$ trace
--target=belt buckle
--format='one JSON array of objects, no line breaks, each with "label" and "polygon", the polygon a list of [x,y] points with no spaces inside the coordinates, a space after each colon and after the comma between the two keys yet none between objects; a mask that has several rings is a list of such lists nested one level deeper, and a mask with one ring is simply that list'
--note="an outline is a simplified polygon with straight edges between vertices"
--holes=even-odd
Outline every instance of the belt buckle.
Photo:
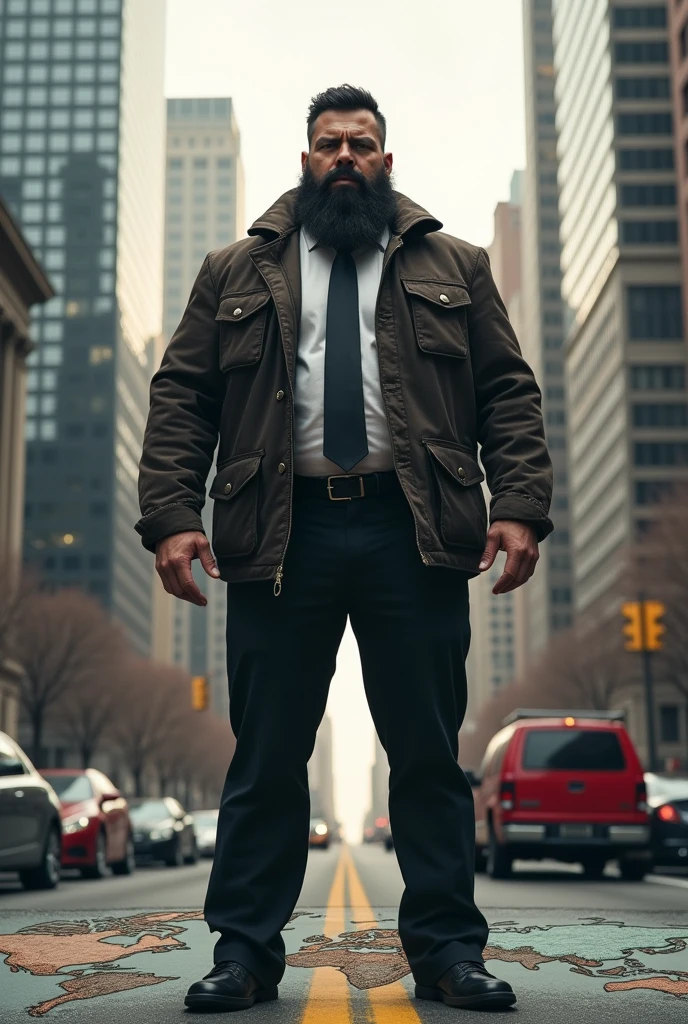
[{"label": "belt buckle", "polygon": [[[335,475],[327,477],[327,488],[329,499],[332,501],[349,501],[354,499],[352,498],[361,498],[365,496],[363,475],[359,474],[344,474],[342,475]],[[360,494],[346,497],[334,497],[332,492],[333,488],[332,481],[340,479],[349,479],[352,478],[358,478],[360,482]]]}]

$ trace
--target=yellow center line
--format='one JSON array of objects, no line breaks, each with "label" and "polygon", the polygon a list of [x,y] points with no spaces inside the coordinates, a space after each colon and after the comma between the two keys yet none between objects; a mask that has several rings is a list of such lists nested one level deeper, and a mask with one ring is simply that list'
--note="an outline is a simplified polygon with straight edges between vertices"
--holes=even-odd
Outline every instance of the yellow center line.
[{"label": "yellow center line", "polygon": [[[310,986],[308,999],[301,1024],[348,1024],[352,1021],[351,1004],[351,989],[347,978],[339,969],[332,967],[319,967],[314,970]],[[342,846],[328,900],[326,916],[323,931],[330,939],[336,939],[346,930],[345,909],[345,853],[349,848]]]},{"label": "yellow center line", "polygon": [[[409,994],[400,980],[392,984],[367,990],[374,1024],[419,1024],[420,1018],[410,1001]],[[346,867],[350,907],[357,913],[357,929],[369,924],[377,925],[377,918],[368,899],[348,845],[342,849],[342,857]]]}]

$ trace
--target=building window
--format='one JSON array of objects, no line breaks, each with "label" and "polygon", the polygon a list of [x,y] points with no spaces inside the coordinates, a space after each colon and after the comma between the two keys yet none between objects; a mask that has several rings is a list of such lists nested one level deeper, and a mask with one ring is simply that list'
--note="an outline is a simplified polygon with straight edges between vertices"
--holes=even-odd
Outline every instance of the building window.
[{"label": "building window", "polygon": [[679,718],[679,708],[675,705],[663,705],[659,707],[660,715],[660,737],[662,742],[669,743],[680,743]]},{"label": "building window", "polygon": [[628,305],[629,337],[633,340],[658,339],[667,340],[679,340],[683,338],[682,298],[680,286],[662,286],[628,287]]},{"label": "building window", "polygon": [[668,64],[669,60],[668,43],[663,41],[652,42],[648,41],[637,42],[616,42],[615,47],[615,58],[618,63],[640,64],[647,63],[659,63]]},{"label": "building window", "polygon": [[684,403],[651,403],[647,404],[637,404],[633,406],[633,423],[634,427],[666,428],[680,428],[688,426],[688,406]]},{"label": "building window", "polygon": [[670,220],[660,221],[620,221],[620,240],[622,244],[676,244],[678,240],[678,226],[676,221]]},{"label": "building window", "polygon": [[619,135],[640,135],[644,134],[655,135],[671,135],[673,130],[673,119],[671,112],[634,112],[617,114],[617,130]]},{"label": "building window", "polygon": [[667,28],[667,14],[665,6],[653,5],[640,7],[615,7],[613,14],[613,24],[615,28]]},{"label": "building window", "polygon": [[674,168],[675,163],[674,150],[670,148],[663,148],[659,149],[620,149],[618,152],[619,166],[621,170],[631,171],[636,170],[670,170]]},{"label": "building window", "polygon": [[686,370],[682,364],[669,364],[667,365],[643,365],[631,367],[631,390],[683,390],[686,386]]},{"label": "building window", "polygon": [[621,205],[626,207],[647,206],[676,206],[676,186],[672,184],[649,184],[645,185],[631,184],[623,184],[620,189],[621,197]]},{"label": "building window", "polygon": [[672,482],[663,480],[639,480],[635,482],[635,502],[639,505],[653,505],[659,503],[672,492],[673,488]]},{"label": "building window", "polygon": [[636,442],[634,446],[634,464],[638,466],[688,466],[688,442]]},{"label": "building window", "polygon": [[636,99],[669,99],[671,95],[669,77],[617,77],[616,82],[616,97],[621,100]]}]

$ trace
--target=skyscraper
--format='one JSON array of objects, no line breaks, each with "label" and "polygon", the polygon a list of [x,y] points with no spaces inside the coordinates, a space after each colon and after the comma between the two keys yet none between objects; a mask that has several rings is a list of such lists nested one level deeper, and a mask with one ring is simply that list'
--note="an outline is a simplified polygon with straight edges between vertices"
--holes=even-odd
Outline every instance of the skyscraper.
[{"label": "skyscraper", "polygon": [[564,363],[564,331],[561,283],[555,105],[551,0],[523,0],[526,137],[526,162],[522,216],[521,345],[541,387],[547,440],[554,470],[554,485],[550,516],[556,529],[542,547],[536,574],[516,599],[523,610],[525,656],[528,661],[546,646],[552,634],[570,625],[572,600]]},{"label": "skyscraper", "polygon": [[314,751],[308,765],[310,797],[311,801],[311,816],[316,817],[322,817],[331,827],[335,822],[333,755],[333,737],[332,720],[326,713],[321,723],[317,733]]},{"label": "skyscraper", "polygon": [[79,584],[98,597],[125,627],[133,647],[142,655],[150,651],[152,562],[132,528],[138,517],[137,472],[148,402],[152,339],[161,329],[164,152],[164,0],[5,0],[0,9],[1,68],[0,95],[0,188],[56,288],[56,297],[36,312],[32,330],[38,348],[30,355],[26,415],[27,460],[24,555],[52,586]]},{"label": "skyscraper", "polygon": [[569,463],[575,610],[579,614],[617,613],[607,598],[622,569],[624,548],[652,521],[654,504],[677,479],[688,479],[688,434],[684,331],[676,201],[676,180],[666,3],[623,4],[600,0],[553,0],[562,255],[562,290],[569,314],[566,361],[570,448]]},{"label": "skyscraper", "polygon": [[[164,310],[164,338],[168,341],[179,323],[193,282],[208,251],[226,246],[244,235],[244,184],[239,135],[231,97],[212,98],[174,98],[167,101],[167,155],[165,217]],[[195,577],[208,598],[208,605],[202,609],[177,600],[169,611],[173,618],[174,660],[195,675],[207,675],[210,680],[213,704],[217,712],[226,711],[228,706],[226,663],[226,587],[221,582],[210,580],[196,564]],[[205,507],[203,515],[206,532],[211,535],[211,503]]]},{"label": "skyscraper", "polygon": [[678,0],[667,5],[670,29],[670,51],[673,87],[675,148],[676,156],[678,195],[677,209],[679,222],[679,230],[683,262],[683,304],[684,322],[688,324],[688,4],[683,0]]}]

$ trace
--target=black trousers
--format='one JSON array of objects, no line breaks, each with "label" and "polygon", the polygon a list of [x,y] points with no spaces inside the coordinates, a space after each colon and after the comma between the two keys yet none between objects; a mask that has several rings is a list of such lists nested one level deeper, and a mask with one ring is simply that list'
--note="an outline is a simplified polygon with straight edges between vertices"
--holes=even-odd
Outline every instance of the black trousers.
[{"label": "black trousers", "polygon": [[205,916],[211,930],[220,933],[214,960],[238,960],[266,986],[276,984],[283,976],[285,949],[280,932],[291,916],[301,888],[307,862],[310,809],[307,768],[335,669],[337,651],[349,616],[360,651],[365,688],[374,723],[390,762],[390,821],[405,888],[399,911],[400,937],[416,981],[430,986],[458,960],[481,960],[488,926],[474,903],[474,814],[472,792],[457,762],[459,730],[467,704],[465,661],[470,637],[467,579],[454,569],[423,566],[417,547],[413,518],[401,488],[388,495],[339,502],[299,495],[297,487],[281,597],[274,597],[272,581],[229,584],[227,632],[231,722],[237,742],[222,795],[215,857],[205,904]]}]

